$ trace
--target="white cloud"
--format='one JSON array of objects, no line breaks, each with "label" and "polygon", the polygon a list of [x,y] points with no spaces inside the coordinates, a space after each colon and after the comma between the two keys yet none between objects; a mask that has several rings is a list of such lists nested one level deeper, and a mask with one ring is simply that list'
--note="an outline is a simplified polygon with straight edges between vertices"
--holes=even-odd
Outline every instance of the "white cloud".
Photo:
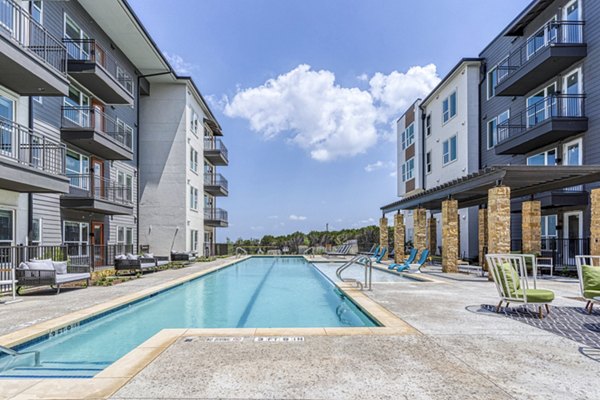
[{"label": "white cloud", "polygon": [[365,73],[363,73],[359,75],[356,78],[357,80],[366,82],[367,81],[369,80],[368,75]]},{"label": "white cloud", "polygon": [[276,219],[280,218],[276,215],[272,215],[267,217],[269,219]]},{"label": "white cloud", "polygon": [[165,52],[165,56],[175,71],[180,74],[190,74],[196,67],[194,64],[187,62],[179,55]]},{"label": "white cloud", "polygon": [[393,170],[395,171],[390,172],[389,176],[391,177],[395,177],[393,178],[397,177],[397,170]]},{"label": "white cloud", "polygon": [[290,220],[301,221],[305,220],[308,218],[305,216],[301,216],[293,214],[292,213],[289,217]]},{"label": "white cloud", "polygon": [[[263,85],[238,91],[231,101],[226,101],[224,111],[227,116],[247,119],[252,130],[263,135],[267,140],[283,134],[292,143],[308,151],[313,159],[320,161],[327,161],[342,157],[350,157],[364,152],[375,144],[382,133],[378,133],[378,128],[388,132],[391,118],[395,117],[417,98],[426,95],[439,80],[434,64],[423,67],[414,67],[405,73],[395,71],[388,75],[377,73],[369,80],[369,89],[365,90],[355,87],[343,87],[335,83],[335,73],[325,70],[314,71],[309,65],[303,64],[290,71],[267,81]],[[369,77],[360,75],[359,79]]]},{"label": "white cloud", "polygon": [[379,160],[374,163],[369,164],[364,168],[366,172],[371,172],[382,169],[386,169],[395,168],[395,163],[390,161],[391,162],[384,162],[380,160]]}]

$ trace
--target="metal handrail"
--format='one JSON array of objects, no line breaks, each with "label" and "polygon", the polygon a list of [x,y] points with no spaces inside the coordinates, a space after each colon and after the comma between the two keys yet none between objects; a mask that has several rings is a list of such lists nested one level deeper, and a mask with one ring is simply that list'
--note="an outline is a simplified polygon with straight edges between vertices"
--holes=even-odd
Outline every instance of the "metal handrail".
[{"label": "metal handrail", "polygon": [[585,100],[586,96],[582,94],[554,94],[541,99],[517,114],[512,116],[507,120],[497,126],[497,142],[500,143],[508,139],[519,135],[549,119],[554,118],[578,118],[585,117]]},{"label": "metal handrail", "polygon": [[[40,352],[38,351],[32,351],[18,352],[14,350],[0,345],[0,353],[3,353],[14,358],[15,359],[18,357],[26,355],[33,354],[35,363],[34,366],[37,367],[41,365],[40,362]],[[2,370],[0,370],[0,372],[1,372],[8,369],[8,366],[12,365],[11,364],[11,362],[9,362],[6,367]]]},{"label": "metal handrail", "polygon": [[246,255],[248,254],[246,250],[241,247],[237,247],[235,251],[235,252],[236,257],[241,257],[242,253],[244,255]]},{"label": "metal handrail", "polygon": [[[340,281],[345,282],[354,282],[360,290],[364,290],[365,286],[368,290],[372,290],[372,261],[370,257],[366,255],[357,255],[349,261],[345,263],[336,270],[336,275]],[[362,265],[365,269],[365,275],[364,284],[358,280],[351,278],[343,278],[341,275],[343,271],[344,271],[354,264]]]},{"label": "metal handrail", "polygon": [[206,173],[204,176],[204,185],[207,186],[217,186],[221,187],[226,190],[228,190],[228,183],[227,179],[222,176],[221,174],[217,173]]},{"label": "metal handrail", "polygon": [[544,38],[534,35],[514,51],[510,53],[507,59],[497,67],[497,85],[505,80],[525,64],[536,57],[540,51],[548,47],[558,44],[579,44],[584,43],[583,30],[584,21],[550,21],[536,32],[544,31]]},{"label": "metal handrail", "polygon": [[315,256],[314,251],[314,247],[310,246],[312,247],[308,247],[305,251],[304,249],[303,255],[308,255],[310,251],[310,255],[313,257]]},{"label": "metal handrail", "polygon": [[85,174],[66,174],[70,181],[71,188],[76,189],[70,191],[70,196],[81,197],[87,197],[127,205],[133,205],[133,197],[132,188],[124,184],[120,184],[116,181],[102,176],[97,176],[92,172]]},{"label": "metal handrail", "polygon": [[133,128],[121,121],[116,120],[100,110],[91,106],[62,106],[62,120],[61,127],[64,129],[78,128],[91,129],[111,139],[129,150],[132,150],[133,144],[134,128]]},{"label": "metal handrail", "polygon": [[223,144],[222,140],[214,138],[215,137],[209,136],[204,138],[204,150],[206,151],[215,150],[220,152],[225,160],[228,160],[228,151],[227,147]]},{"label": "metal handrail", "polygon": [[227,211],[224,210],[219,208],[206,208],[204,211],[204,219],[207,220],[215,220],[228,222],[228,215]]},{"label": "metal handrail", "polygon": [[44,27],[39,23],[22,7],[16,2],[12,0],[0,0],[0,34],[15,42],[20,46],[28,50],[62,75],[66,75],[66,48],[59,38],[55,37]]}]

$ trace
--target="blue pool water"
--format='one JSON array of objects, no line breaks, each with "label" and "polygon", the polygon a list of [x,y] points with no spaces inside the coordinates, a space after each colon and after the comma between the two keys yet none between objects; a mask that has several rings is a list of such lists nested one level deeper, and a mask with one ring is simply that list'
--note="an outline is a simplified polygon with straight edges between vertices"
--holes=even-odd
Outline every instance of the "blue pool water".
[{"label": "blue pool water", "polygon": [[20,349],[19,351],[40,351],[40,365],[34,366],[32,356],[0,357],[0,377],[61,377],[90,378],[161,330],[167,328],[235,328],[377,326],[373,321],[338,291],[334,284],[304,258],[258,258],[249,259],[191,281],[93,320],[85,322]]}]

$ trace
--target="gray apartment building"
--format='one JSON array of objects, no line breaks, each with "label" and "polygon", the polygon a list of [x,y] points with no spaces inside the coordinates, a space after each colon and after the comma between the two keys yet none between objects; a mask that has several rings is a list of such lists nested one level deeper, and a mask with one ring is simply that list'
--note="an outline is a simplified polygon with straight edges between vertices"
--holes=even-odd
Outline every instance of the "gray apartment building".
[{"label": "gray apartment building", "polygon": [[[33,245],[67,245],[70,256],[88,257],[96,265],[110,265],[116,251],[135,251],[141,243],[139,229],[140,138],[145,134],[140,128],[141,104],[152,95],[152,78],[164,75],[178,77],[125,0],[20,1],[2,0],[0,4],[0,246]],[[177,195],[188,199],[188,190]],[[153,160],[152,151],[143,154]],[[218,125],[211,113],[210,123]],[[174,250],[191,250],[184,246]]]},{"label": "gray apartment building", "polygon": [[[600,140],[593,132],[600,119],[598,97],[591,95],[597,88],[598,77],[595,66],[600,56],[600,33],[597,22],[600,17],[600,1],[564,0],[547,1],[535,0],[479,54],[485,61],[485,73],[480,89],[481,118],[480,131],[480,168],[499,165],[600,165]],[[576,186],[554,191],[539,193],[533,196],[542,205],[542,251],[555,251],[569,258],[576,254],[585,254],[587,244],[585,238],[589,237],[589,190],[597,184]],[[525,199],[514,199],[511,207],[513,248],[518,249],[521,236],[520,203]]]}]

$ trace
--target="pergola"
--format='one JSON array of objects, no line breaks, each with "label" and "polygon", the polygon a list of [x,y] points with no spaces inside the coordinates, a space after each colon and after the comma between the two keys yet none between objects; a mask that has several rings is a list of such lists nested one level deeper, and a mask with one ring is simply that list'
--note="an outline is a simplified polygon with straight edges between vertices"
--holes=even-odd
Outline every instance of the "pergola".
[{"label": "pergola", "polygon": [[[577,166],[509,166],[491,167],[415,194],[381,207],[383,216],[380,222],[380,239],[381,245],[387,244],[387,213],[412,209],[414,220],[414,247],[420,250],[430,247],[430,251],[435,251],[436,222],[433,217],[427,223],[427,210],[442,210],[442,267],[445,272],[454,272],[458,271],[459,247],[458,208],[488,205],[479,209],[479,259],[483,259],[485,248],[490,253],[510,253],[510,210],[511,198],[530,198],[522,203],[523,252],[538,254],[541,248],[541,205],[539,200],[533,200],[534,195],[542,193],[600,181],[600,166],[595,165]],[[591,226],[591,249],[593,254],[600,254],[600,189],[594,189],[591,194],[592,217]],[[399,213],[395,215],[394,225],[395,244],[396,248],[403,248],[404,240],[404,225],[403,216]],[[397,252],[397,263],[403,252]],[[427,235],[430,239],[428,247]]]}]

